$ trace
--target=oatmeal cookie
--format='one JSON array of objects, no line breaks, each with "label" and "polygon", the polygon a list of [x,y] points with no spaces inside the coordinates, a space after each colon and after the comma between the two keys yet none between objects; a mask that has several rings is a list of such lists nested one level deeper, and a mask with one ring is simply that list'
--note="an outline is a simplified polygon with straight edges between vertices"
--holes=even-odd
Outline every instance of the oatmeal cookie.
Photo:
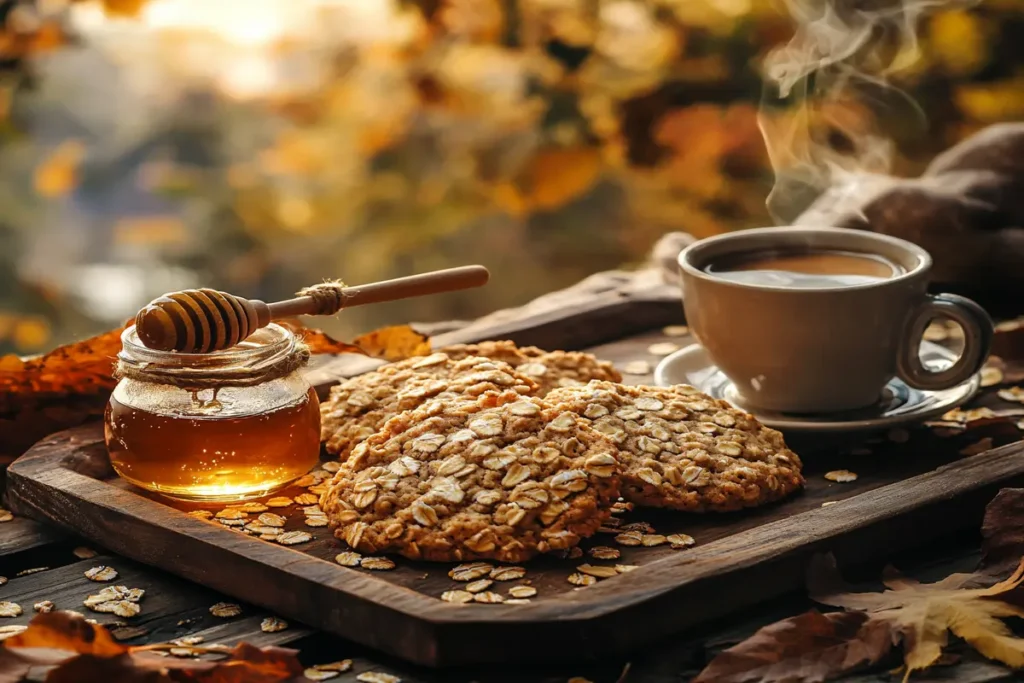
[{"label": "oatmeal cookie", "polygon": [[440,350],[453,358],[461,358],[469,356],[482,356],[507,363],[540,384],[540,391],[536,394],[542,397],[554,389],[559,387],[583,385],[592,380],[620,382],[623,378],[611,363],[599,360],[591,354],[573,351],[547,351],[534,347],[517,347],[512,341],[487,341],[476,344],[450,346]]},{"label": "oatmeal cookie", "polygon": [[545,398],[558,411],[570,410],[589,419],[596,430],[609,437],[620,449],[623,497],[641,505],[689,511],[729,511],[760,505],[784,497],[803,486],[800,459],[785,444],[781,433],[760,424],[754,417],[685,385],[671,388],[625,386],[608,382],[592,382],[586,386],[557,389]]},{"label": "oatmeal cookie", "polygon": [[539,385],[503,362],[481,357],[470,357],[454,360],[441,352],[420,358],[412,358],[384,366],[376,371],[352,378],[332,388],[329,399],[321,404],[321,438],[328,452],[347,457],[353,448],[378,430],[387,420],[399,413],[416,407],[431,397],[464,394],[474,396],[490,391],[512,390],[520,394],[529,395],[536,393]]},{"label": "oatmeal cookie", "polygon": [[616,447],[573,412],[554,410],[542,400],[506,391],[470,397],[435,398],[388,421],[380,431],[356,447],[320,500],[336,536],[364,553],[396,552],[410,558],[437,561],[494,560],[516,564],[542,552],[571,548],[595,532],[610,515],[610,508],[620,492]]}]

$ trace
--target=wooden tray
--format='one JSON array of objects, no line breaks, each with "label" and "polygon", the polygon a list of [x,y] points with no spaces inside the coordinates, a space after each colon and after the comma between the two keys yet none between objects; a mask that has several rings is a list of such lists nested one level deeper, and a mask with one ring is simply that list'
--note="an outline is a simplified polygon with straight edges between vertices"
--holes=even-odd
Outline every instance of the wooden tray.
[{"label": "wooden tray", "polygon": [[[863,563],[965,528],[977,528],[984,505],[1000,487],[1024,485],[1024,445],[1013,444],[967,458],[958,451],[981,434],[943,440],[929,430],[915,430],[910,439],[874,440],[870,455],[855,455],[835,444],[807,443],[795,447],[805,460],[806,491],[778,505],[729,515],[697,515],[636,510],[623,521],[647,521],[663,534],[688,533],[698,541],[692,549],[622,548],[619,563],[639,566],[634,571],[577,589],[565,580],[580,563],[611,564],[593,560],[546,557],[527,563],[526,579],[540,591],[529,605],[455,605],[438,600],[443,591],[461,587],[446,576],[451,566],[398,559],[395,571],[375,572],[338,566],[332,558],[345,547],[326,530],[305,528],[298,506],[273,510],[289,517],[288,529],[307,530],[315,536],[309,543],[285,548],[185,514],[190,507],[145,494],[119,480],[110,471],[99,425],[88,425],[54,435],[37,444],[8,470],[8,502],[16,511],[66,527],[118,553],[165,570],[279,614],[419,664],[438,666],[602,656],[623,652],[660,637],[802,587],[806,562],[814,552],[834,551],[841,566]],[[657,331],[593,348],[595,354],[616,362],[644,359],[649,343],[665,339]],[[575,317],[567,327],[548,317],[541,337],[551,346],[571,347],[568,336],[586,340],[587,318]],[[678,320],[681,312],[658,305],[646,308],[645,322],[660,325],[669,322],[659,310]],[[840,485],[823,479],[824,472],[842,467],[858,472],[857,481]],[[1010,423],[989,428],[997,444],[1020,438]],[[506,328],[500,335],[541,342],[528,327]],[[614,545],[611,537],[600,534],[583,545]],[[516,581],[491,588],[504,594]]]}]

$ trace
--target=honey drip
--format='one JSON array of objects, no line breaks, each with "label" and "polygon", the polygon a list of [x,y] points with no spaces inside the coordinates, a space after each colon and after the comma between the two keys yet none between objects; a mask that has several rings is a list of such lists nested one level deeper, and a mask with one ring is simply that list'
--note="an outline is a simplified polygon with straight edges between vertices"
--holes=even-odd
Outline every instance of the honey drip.
[{"label": "honey drip", "polygon": [[192,500],[236,500],[261,496],[282,487],[308,472],[317,462],[319,455],[319,407],[315,391],[311,388],[299,402],[260,414],[220,417],[221,405],[215,393],[208,401],[193,393],[193,400],[200,405],[200,417],[155,413],[125,405],[112,396],[105,415],[105,437],[112,465],[119,475],[131,483],[174,497]]}]

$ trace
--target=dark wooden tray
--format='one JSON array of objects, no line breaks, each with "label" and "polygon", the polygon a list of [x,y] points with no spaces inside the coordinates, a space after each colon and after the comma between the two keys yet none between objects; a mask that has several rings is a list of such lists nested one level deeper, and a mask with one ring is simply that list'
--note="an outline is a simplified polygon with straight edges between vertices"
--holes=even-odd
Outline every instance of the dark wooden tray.
[{"label": "dark wooden tray", "polygon": [[[958,454],[970,437],[943,439],[927,429],[915,430],[909,439],[873,439],[870,455],[851,453],[846,444],[805,441],[795,447],[805,460],[806,491],[780,504],[730,515],[696,515],[636,510],[625,521],[647,521],[663,534],[688,533],[698,541],[692,549],[622,548],[621,564],[638,565],[636,570],[578,589],[565,580],[580,563],[609,564],[591,559],[542,558],[526,564],[528,581],[540,591],[529,605],[455,605],[438,600],[442,592],[463,586],[447,578],[451,566],[398,559],[395,571],[378,572],[340,567],[332,558],[345,547],[326,530],[306,528],[297,506],[274,510],[289,517],[288,529],[303,529],[315,535],[310,543],[285,548],[185,514],[190,507],[145,494],[119,480],[110,471],[99,425],[88,425],[54,435],[37,444],[8,470],[8,503],[19,512],[66,527],[118,553],[165,570],[279,614],[416,663],[437,666],[513,661],[552,660],[620,653],[669,634],[800,588],[807,561],[814,552],[833,551],[842,566],[862,563],[979,524],[983,507],[1000,487],[1024,485],[1024,445],[1012,444],[970,457]],[[546,313],[541,333],[529,327],[531,321],[506,326],[497,336],[570,348],[598,329],[596,340],[607,341],[607,308],[595,305],[596,318],[568,316],[566,325]],[[617,363],[646,358],[647,345],[665,338],[652,331],[592,348],[596,354]],[[642,303],[644,326],[660,326],[681,318],[679,307],[665,307],[664,292]],[[823,479],[824,472],[843,467],[859,473],[857,481],[841,485]],[[996,444],[1018,440],[1018,432],[1009,424],[991,425]],[[600,534],[583,545],[614,545],[610,536]],[[629,308],[618,301],[617,315],[629,315]],[[340,375],[366,362],[353,360]],[[994,402],[991,390],[980,401]],[[497,584],[502,594],[512,584]]]}]

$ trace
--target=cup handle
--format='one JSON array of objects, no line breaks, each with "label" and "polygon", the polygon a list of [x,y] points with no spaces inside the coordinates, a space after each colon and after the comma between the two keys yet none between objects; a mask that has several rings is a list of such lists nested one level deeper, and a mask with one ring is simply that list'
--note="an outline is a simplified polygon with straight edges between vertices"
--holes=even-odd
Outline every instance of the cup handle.
[{"label": "cup handle", "polygon": [[[943,293],[929,296],[911,315],[897,365],[897,375],[908,385],[919,390],[941,390],[953,387],[965,381],[981,369],[990,351],[994,333],[992,321],[983,308],[972,300],[953,294]],[[938,371],[931,370],[922,363],[919,350],[924,331],[931,321],[938,318],[950,319],[962,327],[964,334],[964,348],[960,357],[951,367]]]}]

